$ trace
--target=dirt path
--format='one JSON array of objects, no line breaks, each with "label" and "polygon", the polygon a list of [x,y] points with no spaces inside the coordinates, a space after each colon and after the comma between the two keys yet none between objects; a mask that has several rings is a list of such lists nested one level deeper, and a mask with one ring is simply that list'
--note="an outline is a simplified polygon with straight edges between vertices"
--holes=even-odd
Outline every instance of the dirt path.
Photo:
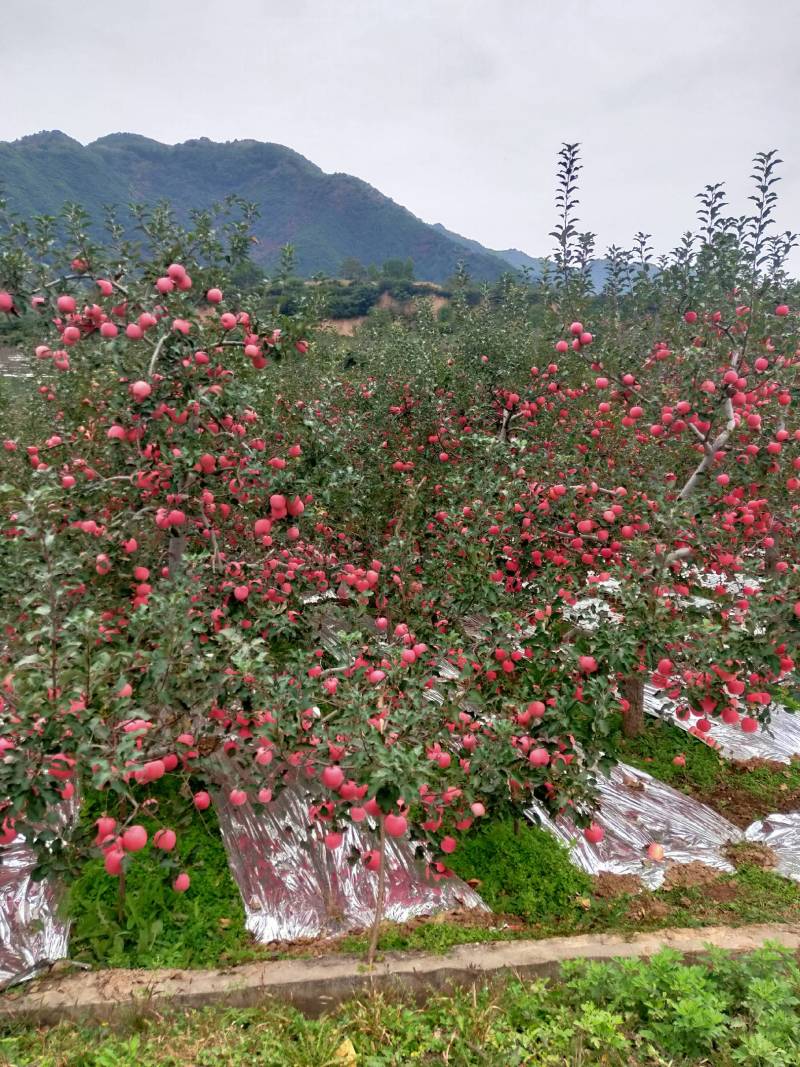
[{"label": "dirt path", "polygon": [[311,1016],[321,1014],[347,998],[372,989],[390,990],[397,987],[420,993],[456,985],[467,986],[509,973],[527,976],[553,974],[564,960],[579,958],[595,960],[652,956],[665,945],[689,956],[701,955],[710,945],[736,953],[752,951],[769,941],[800,951],[800,926],[766,924],[738,928],[722,927],[671,929],[632,935],[607,934],[458,946],[445,954],[395,953],[383,958],[369,975],[360,959],[338,957],[253,963],[225,970],[98,971],[44,979],[0,997],[0,1018],[7,1022],[24,1019],[47,1025],[66,1018],[104,1020],[119,1019],[121,1014],[218,1004],[242,1007],[255,1005],[268,997],[290,1002]]}]

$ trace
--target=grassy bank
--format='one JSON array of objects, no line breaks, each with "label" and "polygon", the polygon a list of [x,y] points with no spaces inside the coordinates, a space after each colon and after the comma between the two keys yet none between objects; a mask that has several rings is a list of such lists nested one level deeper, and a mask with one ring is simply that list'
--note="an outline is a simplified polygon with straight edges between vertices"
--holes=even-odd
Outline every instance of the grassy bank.
[{"label": "grassy bank", "polygon": [[287,1006],[270,1005],[250,1010],[204,1010],[182,1014],[128,1018],[116,1026],[78,1027],[64,1024],[50,1029],[11,1029],[0,1036],[0,1065],[47,1067],[185,1067],[374,1067],[414,1064],[446,1064],[452,1067],[510,1067],[514,1065],[634,1065],[658,1067],[699,1064],[783,1067],[800,1062],[800,969],[790,953],[767,947],[736,961],[718,950],[705,961],[688,964],[670,949],[649,961],[629,960],[600,964],[577,961],[564,966],[559,980],[514,981],[429,999],[423,1006],[409,1000],[375,996],[354,1000],[327,1017],[312,1021]]}]

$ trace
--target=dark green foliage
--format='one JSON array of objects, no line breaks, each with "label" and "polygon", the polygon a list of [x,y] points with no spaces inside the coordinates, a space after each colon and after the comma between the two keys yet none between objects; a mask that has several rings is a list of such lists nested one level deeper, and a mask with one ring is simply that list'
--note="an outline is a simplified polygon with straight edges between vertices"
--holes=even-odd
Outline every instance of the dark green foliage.
[{"label": "dark green foliage", "polygon": [[0,1063],[45,1067],[124,1067],[228,1064],[232,1067],[331,1067],[338,1063],[357,1063],[369,1067],[398,1067],[409,1063],[448,1064],[452,1067],[506,1067],[525,1064],[553,1067],[566,1064],[655,1067],[713,1063],[714,1067],[789,1067],[800,1062],[800,969],[789,951],[767,945],[749,956],[736,958],[714,949],[700,962],[690,962],[668,948],[650,960],[629,959],[602,963],[572,962],[563,966],[558,980],[509,981],[433,996],[421,1004],[408,997],[376,994],[347,1002],[330,1015],[310,1020],[290,1006],[272,1004],[245,1010],[210,1008],[192,1012],[119,1019],[115,1027],[63,1024],[49,1030],[9,1026],[0,1035]]},{"label": "dark green foliage", "polygon": [[[37,214],[57,214],[65,201],[78,202],[99,220],[107,203],[123,208],[128,202],[168,201],[184,223],[191,208],[205,208],[233,193],[258,206],[262,215],[254,226],[253,258],[270,274],[279,268],[282,247],[291,244],[294,250],[293,266],[302,277],[321,271],[334,276],[345,259],[350,273],[361,265],[399,264],[400,276],[442,281],[452,274],[459,259],[466,260],[473,278],[493,281],[511,268],[508,263],[480,246],[469,250],[362,181],[346,174],[327,174],[304,157],[284,146],[248,140],[218,143],[202,138],[171,147],[134,134],[115,133],[85,146],[58,131],[33,135],[12,143],[0,143],[0,188],[8,198],[10,208],[25,219]],[[131,226],[131,216],[120,210],[120,220]]]},{"label": "dark green foliage", "polygon": [[479,891],[493,911],[518,915],[530,922],[568,913],[576,908],[576,898],[590,890],[591,884],[589,877],[571,864],[566,850],[544,831],[527,823],[521,824],[517,833],[512,819],[493,823],[466,836],[450,859],[454,872],[465,878],[477,879],[480,883]]},{"label": "dark green foliage", "polygon": [[327,314],[332,318],[348,318],[366,315],[372,307],[376,304],[380,294],[377,286],[373,284],[355,283],[349,286],[336,286],[331,288],[326,303]]}]

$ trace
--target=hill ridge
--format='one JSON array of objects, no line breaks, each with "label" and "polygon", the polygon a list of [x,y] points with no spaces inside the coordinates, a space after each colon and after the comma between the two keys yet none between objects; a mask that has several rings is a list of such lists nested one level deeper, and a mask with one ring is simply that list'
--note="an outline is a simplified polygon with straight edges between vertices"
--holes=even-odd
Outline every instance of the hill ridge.
[{"label": "hill ridge", "polygon": [[[12,210],[21,215],[56,214],[66,200],[79,203],[98,219],[105,204],[115,204],[125,222],[125,204],[167,199],[183,221],[191,208],[204,208],[232,193],[257,204],[262,216],[254,223],[254,258],[268,271],[277,261],[282,245],[293,244],[299,273],[307,276],[319,272],[334,276],[345,259],[355,259],[367,266],[379,266],[388,259],[413,260],[417,277],[440,283],[452,276],[461,260],[476,281],[492,281],[521,264],[440,226],[427,223],[363,179],[345,172],[328,173],[292,148],[273,142],[243,139],[222,142],[200,137],[169,145],[139,134],[116,130],[85,145],[59,130],[37,132],[12,142],[0,142],[0,184]],[[538,262],[513,249],[515,257]]]}]

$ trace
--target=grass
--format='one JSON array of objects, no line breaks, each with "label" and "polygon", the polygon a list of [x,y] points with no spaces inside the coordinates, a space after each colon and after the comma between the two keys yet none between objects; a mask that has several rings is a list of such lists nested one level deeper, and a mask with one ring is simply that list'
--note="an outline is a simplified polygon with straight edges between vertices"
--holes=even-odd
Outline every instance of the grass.
[{"label": "grass", "polygon": [[557,980],[510,980],[431,997],[421,1005],[407,998],[372,995],[347,1002],[330,1015],[311,1020],[290,1007],[270,1003],[249,1010],[207,1009],[181,1014],[130,1017],[114,1027],[62,1024],[53,1028],[10,1027],[0,1032],[0,1065],[19,1067],[183,1067],[389,1067],[413,1064],[447,1064],[451,1067],[513,1067],[517,1065],[592,1065],[658,1067],[713,1063],[717,1067],[786,1067],[800,1063],[800,970],[790,951],[769,947],[738,959],[714,950],[705,961],[689,963],[669,949],[649,961],[633,959],[603,963],[569,962]]},{"label": "grass", "polygon": [[[187,804],[166,786],[159,796],[159,820],[141,820],[151,834],[160,824],[174,826],[178,832],[178,857],[166,856],[150,845],[134,857],[126,873],[124,900],[120,912],[119,881],[106,875],[101,859],[89,860],[69,890],[65,908],[73,921],[70,943],[71,958],[107,967],[163,967],[198,968],[237,964],[262,955],[245,930],[243,903],[232,877],[213,811],[186,816]],[[192,882],[188,892],[178,895],[171,887],[177,870],[188,870]],[[97,803],[87,802],[84,819],[91,822],[98,816]]]},{"label": "grass", "polygon": [[456,874],[466,879],[474,879],[482,898],[494,912],[515,914],[529,923],[563,914],[568,908],[574,908],[575,899],[591,891],[591,878],[571,863],[567,850],[544,830],[528,825],[517,827],[511,819],[490,823],[465,837],[449,861]]}]

